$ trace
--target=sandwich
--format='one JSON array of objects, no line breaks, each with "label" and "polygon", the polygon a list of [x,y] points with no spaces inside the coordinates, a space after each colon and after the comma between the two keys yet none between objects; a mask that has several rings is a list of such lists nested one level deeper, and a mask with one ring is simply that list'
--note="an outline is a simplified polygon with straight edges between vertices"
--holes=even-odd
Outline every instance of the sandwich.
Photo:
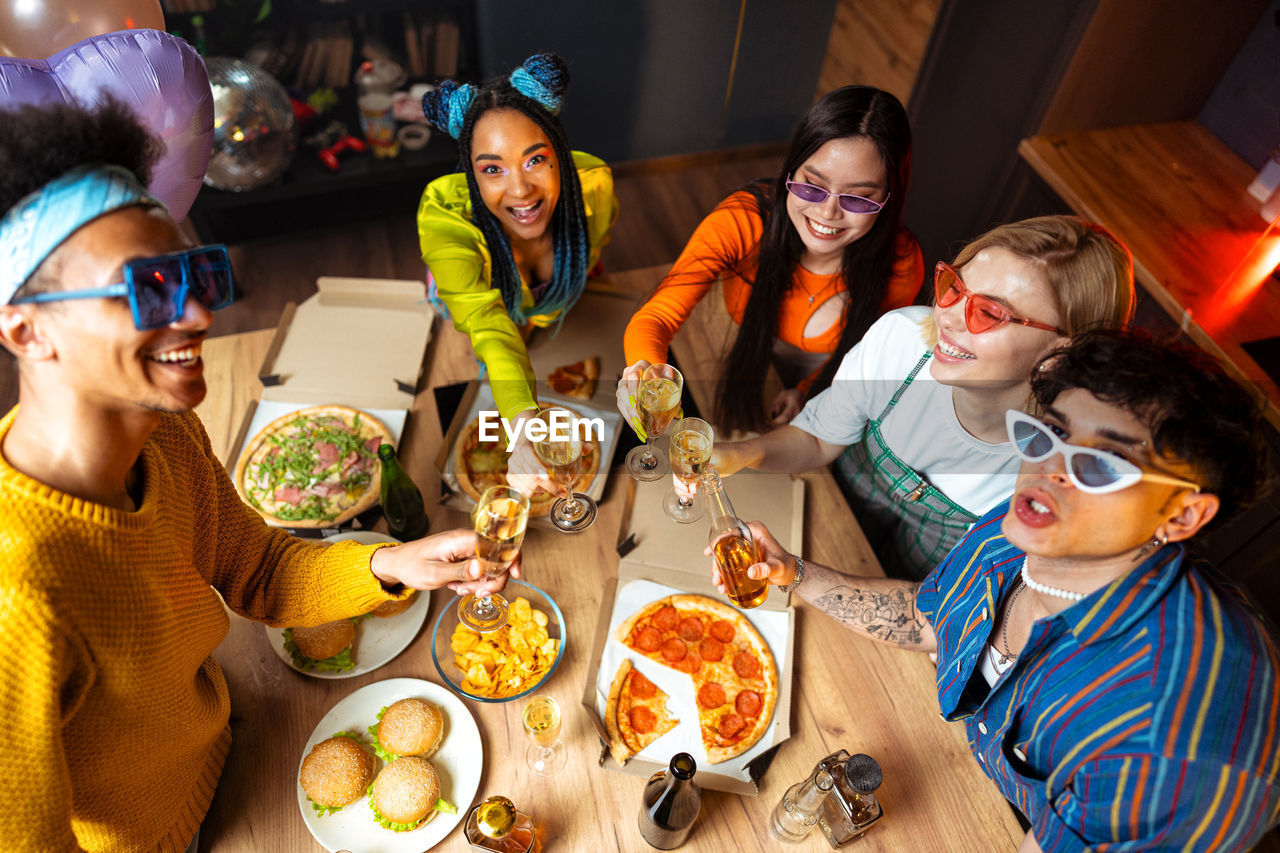
[{"label": "sandwich", "polygon": [[384,767],[369,787],[370,806],[374,819],[385,828],[398,832],[412,831],[428,823],[440,812],[457,814],[456,807],[441,798],[439,781],[433,765],[426,759],[414,755],[397,759]]},{"label": "sandwich", "polygon": [[350,651],[355,639],[355,626],[352,620],[345,619],[314,627],[295,627],[284,630],[285,649],[289,652],[296,667],[303,670],[315,669],[333,672],[343,672],[356,666]]},{"label": "sandwich", "polygon": [[374,775],[374,759],[352,732],[341,732],[315,745],[303,760],[299,775],[300,784],[318,815],[323,816],[341,809],[358,799],[364,794]]},{"label": "sandwich", "polygon": [[438,748],[443,738],[443,715],[440,708],[434,704],[418,698],[404,698],[380,710],[375,724],[369,727],[375,752],[385,761],[389,762],[404,756],[430,757]]}]

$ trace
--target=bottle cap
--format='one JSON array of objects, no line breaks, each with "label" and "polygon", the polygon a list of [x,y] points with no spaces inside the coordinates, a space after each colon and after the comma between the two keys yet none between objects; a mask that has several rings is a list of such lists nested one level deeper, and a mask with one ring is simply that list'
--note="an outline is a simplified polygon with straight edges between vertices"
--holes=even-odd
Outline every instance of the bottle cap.
[{"label": "bottle cap", "polygon": [[380,459],[387,460],[391,459],[395,457],[395,450],[393,446],[389,444],[383,443],[378,447],[378,455]]},{"label": "bottle cap", "polygon": [[818,789],[824,791],[829,791],[833,788],[834,780],[830,773],[823,769],[819,769],[815,776],[815,784]]},{"label": "bottle cap", "polygon": [[489,797],[476,808],[476,824],[481,833],[490,838],[499,838],[510,833],[515,821],[516,811],[514,804],[508,798],[498,795]]},{"label": "bottle cap", "polygon": [[845,764],[845,780],[855,790],[861,793],[870,793],[876,790],[882,783],[882,771],[877,761],[869,755],[860,753],[851,756]]},{"label": "bottle cap", "polygon": [[696,763],[692,756],[687,753],[678,753],[671,759],[669,767],[672,774],[677,778],[683,780],[687,780],[692,778],[696,771]]},{"label": "bottle cap", "polygon": [[700,486],[711,488],[720,485],[720,477],[718,472],[715,468],[707,467],[699,479]]}]

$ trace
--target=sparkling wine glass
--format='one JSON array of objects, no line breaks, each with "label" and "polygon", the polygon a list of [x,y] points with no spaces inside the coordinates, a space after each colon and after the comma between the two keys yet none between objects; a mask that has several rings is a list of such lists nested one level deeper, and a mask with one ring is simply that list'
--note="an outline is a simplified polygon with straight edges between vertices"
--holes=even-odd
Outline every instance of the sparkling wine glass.
[{"label": "sparkling wine glass", "polygon": [[527,739],[531,742],[526,752],[526,763],[535,774],[542,776],[553,775],[563,769],[566,763],[567,751],[560,738],[561,726],[561,713],[557,702],[551,696],[539,695],[530,699],[524,706],[522,718]]},{"label": "sparkling wine glass", "polygon": [[667,461],[653,450],[653,443],[660,437],[679,409],[683,383],[683,379],[678,369],[666,364],[652,364],[644,370],[636,400],[636,405],[646,436],[646,445],[634,448],[626,456],[626,469],[638,481],[649,482],[662,478],[667,472]]},{"label": "sparkling wine glass", "polygon": [[[493,486],[486,490],[474,510],[477,557],[486,578],[497,577],[508,569],[519,553],[525,533],[529,511],[529,500],[526,495],[508,486]],[[470,594],[462,598],[458,606],[459,621],[469,629],[480,632],[493,632],[507,623],[508,604],[500,594],[493,594],[481,596]]]},{"label": "sparkling wine glass", "polygon": [[573,487],[581,475],[584,467],[583,442],[577,431],[576,417],[569,410],[557,407],[541,407],[534,418],[547,424],[547,438],[533,442],[535,453],[548,472],[549,479],[569,496],[561,496],[552,507],[549,517],[558,530],[569,532],[579,532],[591,526],[597,515],[598,508],[594,500],[584,493],[573,491]]},{"label": "sparkling wine glass", "polygon": [[[712,453],[714,434],[711,425],[699,418],[685,418],[674,423],[669,449],[669,454],[672,471],[675,477],[690,490],[694,489]],[[696,500],[696,492],[689,490],[687,498],[680,495],[674,488],[665,495],[663,507],[667,515],[678,523],[691,523],[703,517],[705,510],[703,502]]]}]

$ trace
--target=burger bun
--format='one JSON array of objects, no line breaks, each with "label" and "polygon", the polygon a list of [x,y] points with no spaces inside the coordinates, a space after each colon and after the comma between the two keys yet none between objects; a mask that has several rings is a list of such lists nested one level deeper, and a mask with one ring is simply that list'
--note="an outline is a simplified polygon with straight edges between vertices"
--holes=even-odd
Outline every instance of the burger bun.
[{"label": "burger bun", "polygon": [[349,737],[335,736],[317,743],[303,760],[298,780],[304,791],[313,802],[326,807],[343,807],[362,797],[374,774],[374,758],[361,744]]},{"label": "burger bun", "polygon": [[291,629],[293,641],[302,656],[316,660],[323,660],[337,655],[352,645],[355,639],[355,626],[350,620],[345,619],[314,627],[295,627]]},{"label": "burger bun", "polygon": [[377,736],[384,750],[399,756],[414,756],[429,757],[438,749],[444,734],[444,719],[441,710],[437,705],[419,698],[400,699],[386,708],[377,726]]},{"label": "burger bun", "polygon": [[418,829],[436,816],[435,806],[440,797],[440,785],[435,769],[428,759],[415,756],[401,757],[385,766],[374,780],[371,792],[371,806],[390,822],[412,825],[412,829]]}]

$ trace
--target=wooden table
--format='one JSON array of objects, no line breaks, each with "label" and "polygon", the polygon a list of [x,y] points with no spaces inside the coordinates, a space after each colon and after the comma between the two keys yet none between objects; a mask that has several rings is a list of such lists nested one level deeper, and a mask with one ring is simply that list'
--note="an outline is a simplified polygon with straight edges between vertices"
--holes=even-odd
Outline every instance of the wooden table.
[{"label": "wooden table", "polygon": [[[683,850],[777,850],[767,831],[768,815],[786,788],[809,773],[818,759],[841,748],[876,756],[886,779],[879,793],[887,816],[858,845],[862,851],[1012,851],[1023,836],[1008,806],[971,757],[961,727],[940,720],[929,658],[857,638],[833,620],[797,601],[791,739],[782,745],[755,798],[705,791],[699,824]],[[548,781],[534,776],[524,767],[520,703],[468,704],[480,730],[486,755],[477,799],[503,792],[547,827],[549,851],[647,850],[634,827],[644,780],[598,768],[599,742],[580,700],[600,601],[601,580],[615,573],[626,473],[614,470],[593,529],[575,536],[530,527],[524,551],[525,576],[552,594],[565,614],[568,641],[562,664],[545,688],[564,708],[563,737],[569,751],[568,768]],[[217,652],[232,693],[233,747],[200,839],[201,851],[305,851],[321,849],[307,831],[296,805],[296,773],[304,744],[318,721],[336,701],[368,683],[395,677],[415,677],[441,683],[430,657],[428,628],[395,660],[366,676],[334,681],[307,678],[282,665],[270,648],[264,628],[233,615],[230,633]],[[256,373],[272,333],[268,330],[208,340],[203,349],[210,392],[199,412],[221,457],[247,403],[258,394]],[[881,572],[828,471],[807,473],[805,553],[813,559],[857,574]],[[419,392],[402,443],[402,459],[419,484],[431,484],[438,473],[431,467],[442,438],[432,393]],[[448,324],[436,323],[421,389],[476,376],[468,342]],[[656,283],[665,269],[655,268],[612,276],[615,287],[643,295]],[[467,524],[463,514],[437,505],[431,513],[434,531]],[[691,342],[712,340],[697,317],[681,333]],[[454,830],[437,849],[466,850],[460,830]],[[446,590],[434,593],[431,618],[455,599]],[[829,850],[817,830],[796,850]]]},{"label": "wooden table", "polygon": [[1280,429],[1280,388],[1243,349],[1241,344],[1280,335],[1280,285],[1270,274],[1280,260],[1280,229],[1270,229],[1258,214],[1259,203],[1245,192],[1255,172],[1203,126],[1193,120],[1103,129],[1023,139],[1018,152],[1075,212],[1112,230],[1133,252],[1136,278],[1198,345],[1220,358],[1240,378],[1266,398],[1268,419]]}]

